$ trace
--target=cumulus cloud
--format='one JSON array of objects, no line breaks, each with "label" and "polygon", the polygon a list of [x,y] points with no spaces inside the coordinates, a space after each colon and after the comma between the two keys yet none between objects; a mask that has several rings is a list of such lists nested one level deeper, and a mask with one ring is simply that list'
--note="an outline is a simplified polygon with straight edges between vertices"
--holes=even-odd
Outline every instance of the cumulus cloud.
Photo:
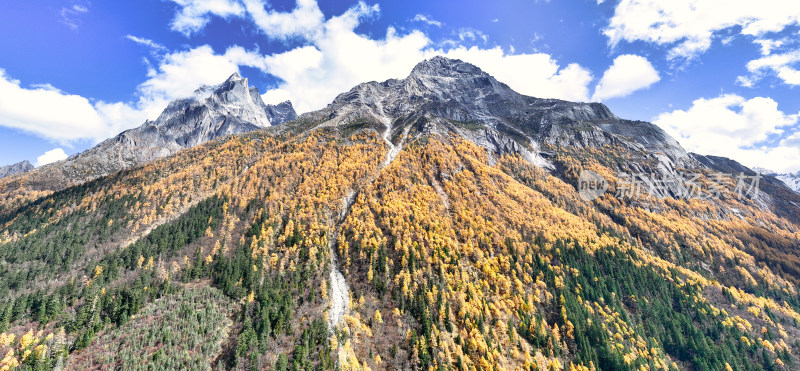
[{"label": "cumulus cloud", "polygon": [[[795,86],[800,85],[800,70],[796,67],[800,62],[800,50],[796,50],[778,54],[770,54],[771,48],[765,56],[748,62],[746,66],[751,76],[742,76],[738,77],[739,84],[750,87],[767,73],[773,73],[786,84]],[[772,43],[768,48],[775,47]]]},{"label": "cumulus cloud", "polygon": [[24,130],[51,139],[77,139],[88,136],[93,136],[102,132],[104,128],[102,119],[89,100],[81,96],[64,93],[49,85],[40,85],[30,88],[21,87],[20,82],[7,76],[4,70],[0,69],[0,125]]},{"label": "cumulus cloud", "polygon": [[295,9],[290,12],[283,12],[269,11],[265,10],[265,4],[259,0],[243,0],[247,10],[253,21],[266,35],[274,38],[283,39],[297,36],[312,37],[314,33],[319,32],[319,27],[324,23],[324,16],[315,0],[298,0]]},{"label": "cumulus cloud", "polygon": [[643,41],[672,46],[669,55],[673,58],[677,57],[692,58],[705,51],[710,47],[715,35],[721,31],[736,28],[742,35],[763,36],[771,32],[778,32],[789,26],[800,24],[800,1],[772,0],[754,1],[750,0],[622,0],[617,5],[609,26],[603,31],[612,46],[622,41]]},{"label": "cumulus cloud", "polygon": [[397,35],[393,29],[389,29],[384,40],[374,40],[352,32],[352,28],[341,25],[346,21],[335,18],[328,22],[341,23],[328,25],[326,33],[313,41],[313,45],[298,48],[282,53],[266,57],[266,61],[269,73],[283,80],[277,88],[266,92],[264,96],[266,101],[271,102],[290,98],[299,112],[322,108],[340,93],[348,90],[359,83],[367,81],[378,81],[406,76],[421,58],[423,48],[430,42],[426,36],[416,31],[404,36]]},{"label": "cumulus cloud", "polygon": [[782,47],[787,41],[783,39],[774,40],[770,39],[757,39],[753,41],[760,46],[762,56],[763,55],[769,55],[774,49]]},{"label": "cumulus cloud", "polygon": [[460,59],[476,65],[520,93],[532,96],[582,101],[588,100],[588,85],[592,79],[591,73],[577,64],[571,64],[563,68],[547,54],[530,54],[508,55],[499,47],[488,49],[462,47],[446,50],[429,48],[430,41],[422,33],[416,32],[400,37],[391,28],[385,39],[377,41],[353,34],[347,35],[351,42],[339,43],[334,40],[325,40],[319,43],[320,49],[314,46],[298,48],[284,53],[266,57],[269,72],[284,81],[276,88],[268,91],[263,95],[266,102],[278,102],[290,98],[299,112],[305,112],[323,107],[339,94],[364,81],[381,81],[391,78],[404,78],[419,61],[438,55]]},{"label": "cumulus cloud", "polygon": [[[697,153],[731,157],[747,165],[771,169],[780,172],[800,170],[800,165],[796,159],[800,157],[800,146],[793,144],[793,138],[800,138],[800,131],[796,126],[800,117],[800,113],[790,114],[781,111],[773,99],[766,97],[757,97],[749,99],[733,94],[726,94],[710,99],[703,98],[695,100],[689,110],[677,110],[659,115],[653,122],[673,136],[686,148]],[[777,141],[777,145],[765,145],[770,140]]]},{"label": "cumulus cloud", "polygon": [[412,21],[425,23],[426,24],[438,27],[442,27],[443,23],[423,14],[416,14]]},{"label": "cumulus cloud", "polygon": [[84,97],[63,92],[48,84],[43,84],[26,87],[21,86],[20,82],[8,76],[0,68],[0,126],[15,128],[61,143],[66,143],[86,139],[97,141],[107,138],[125,129],[139,125],[148,117],[148,113],[159,111],[164,107],[146,107],[142,109],[127,103],[109,103],[101,101],[92,102]]},{"label": "cumulus cloud", "polygon": [[647,88],[660,80],[659,74],[652,65],[646,58],[636,55],[625,54],[615,58],[612,65],[604,73],[600,81],[596,87],[592,100],[598,101],[618,97],[623,97],[641,89]]},{"label": "cumulus cloud", "polygon": [[645,41],[670,48],[667,58],[694,58],[708,50],[716,38],[726,45],[736,37],[746,36],[763,56],[750,62],[746,66],[749,74],[737,77],[738,84],[747,87],[752,87],[765,76],[775,76],[785,84],[793,86],[800,85],[800,46],[795,37],[785,34],[800,25],[800,1],[768,0],[758,1],[744,0],[622,0],[616,5],[614,15],[603,32],[608,37],[610,46],[623,42]]},{"label": "cumulus cloud", "polygon": [[237,0],[170,0],[179,6],[180,10],[173,19],[171,24],[171,28],[188,36],[203,29],[210,20],[210,16],[213,15],[225,18],[242,15],[244,12],[244,8]]},{"label": "cumulus cloud", "polygon": [[68,157],[62,148],[56,148],[46,152],[38,157],[36,162],[36,166],[40,166],[59,161],[66,159]]}]

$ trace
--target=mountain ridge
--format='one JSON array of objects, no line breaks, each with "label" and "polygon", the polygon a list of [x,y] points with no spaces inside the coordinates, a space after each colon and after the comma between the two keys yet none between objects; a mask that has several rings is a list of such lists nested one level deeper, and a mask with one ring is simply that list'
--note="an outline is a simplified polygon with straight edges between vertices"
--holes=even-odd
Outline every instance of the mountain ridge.
[{"label": "mountain ridge", "polygon": [[[560,146],[575,144],[597,147],[615,141],[621,141],[631,149],[641,151],[655,145],[664,153],[662,171],[668,171],[675,166],[692,167],[698,165],[676,141],[655,125],[645,122],[618,119],[603,103],[576,103],[559,100],[528,97],[515,92],[477,67],[466,62],[440,57],[435,57],[418,64],[406,79],[391,79],[380,83],[370,82],[358,85],[349,91],[336,97],[332,103],[322,110],[301,115],[312,121],[330,121],[325,118],[339,117],[322,125],[331,126],[371,116],[391,131],[397,131],[391,122],[401,117],[428,116],[447,119],[458,123],[481,122],[481,127],[473,131],[458,130],[460,134],[470,137],[484,147],[498,153],[505,153],[504,148],[511,148],[538,163],[542,163],[541,145]],[[438,121],[428,126],[424,131],[448,132],[454,129],[453,125]]]},{"label": "mountain ridge", "polygon": [[141,165],[226,135],[237,134],[267,128],[295,118],[296,114],[290,102],[286,101],[275,105],[268,105],[264,103],[256,87],[250,87],[246,78],[234,73],[221,84],[197,88],[193,96],[171,101],[155,121],[148,120],[139,127],[127,130],[65,160],[42,166],[27,174],[25,182],[37,191],[53,191],[135,166]]}]

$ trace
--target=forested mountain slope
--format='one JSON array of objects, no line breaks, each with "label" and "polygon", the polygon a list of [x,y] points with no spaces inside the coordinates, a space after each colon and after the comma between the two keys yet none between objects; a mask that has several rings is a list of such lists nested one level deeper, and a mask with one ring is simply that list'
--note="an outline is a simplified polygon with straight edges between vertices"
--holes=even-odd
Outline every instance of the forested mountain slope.
[{"label": "forested mountain slope", "polygon": [[[737,173],[719,176],[652,124],[621,120],[601,105],[522,97],[473,66],[457,61],[438,58],[421,63],[407,79],[359,85],[324,109],[265,130],[225,137],[164,158],[28,201],[10,200],[0,219],[0,367],[91,369],[115,368],[200,369],[590,369],[788,370],[800,367],[799,224],[776,209],[791,210],[794,200],[764,191],[747,198],[728,193],[708,199],[681,197],[668,187],[653,195],[617,197],[621,170],[672,178],[691,170],[699,182],[722,181],[735,186]],[[577,189],[581,170],[591,170],[609,180],[610,190],[592,201],[583,201]]]}]

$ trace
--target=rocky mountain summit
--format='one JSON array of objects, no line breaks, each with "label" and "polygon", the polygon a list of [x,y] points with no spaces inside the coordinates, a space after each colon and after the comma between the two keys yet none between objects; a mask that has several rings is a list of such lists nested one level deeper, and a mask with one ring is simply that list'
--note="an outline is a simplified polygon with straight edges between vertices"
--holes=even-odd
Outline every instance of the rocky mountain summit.
[{"label": "rocky mountain summit", "polygon": [[27,172],[35,168],[26,160],[10,165],[0,166],[0,178],[2,178],[18,174]]},{"label": "rocky mountain summit", "polygon": [[69,185],[106,175],[167,156],[185,148],[189,148],[226,135],[244,133],[269,127],[296,118],[296,114],[289,100],[273,106],[263,103],[258,88],[249,86],[248,80],[235,73],[224,82],[215,86],[203,86],[196,90],[193,96],[172,101],[155,121],[146,121],[143,125],[123,132],[63,161],[44,166],[31,173],[29,183],[40,190],[57,190]]},{"label": "rocky mountain summit", "polygon": [[520,94],[474,65],[458,60],[441,57],[435,57],[418,64],[407,78],[364,83],[339,96],[325,109],[301,116],[313,122],[322,122],[322,126],[350,128],[365,124],[377,125],[391,145],[402,145],[403,138],[430,133],[457,133],[488,149],[495,155],[517,153],[538,165],[552,167],[548,159],[558,147],[575,145],[600,149],[605,145],[618,144],[632,153],[656,161],[658,171],[669,172],[678,167],[691,168],[699,165],[676,141],[655,125],[645,122],[620,119],[601,103],[580,103],[531,97]]}]

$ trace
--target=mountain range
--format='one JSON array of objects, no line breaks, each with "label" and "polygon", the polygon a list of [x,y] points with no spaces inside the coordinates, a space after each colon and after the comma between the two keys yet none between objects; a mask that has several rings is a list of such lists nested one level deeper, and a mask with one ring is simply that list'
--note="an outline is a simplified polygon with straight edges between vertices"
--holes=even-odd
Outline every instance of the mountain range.
[{"label": "mountain range", "polygon": [[580,103],[523,96],[475,66],[459,60],[437,57],[419,63],[406,78],[364,83],[336,97],[326,108],[296,116],[289,102],[268,107],[238,74],[218,86],[199,88],[194,97],[172,102],[157,120],[125,132],[65,161],[0,179],[0,356],[0,368],[133,369],[287,369],[790,370],[800,365],[800,196],[775,177],[763,176],[731,159],[691,153],[652,123],[621,119],[601,103]]}]

